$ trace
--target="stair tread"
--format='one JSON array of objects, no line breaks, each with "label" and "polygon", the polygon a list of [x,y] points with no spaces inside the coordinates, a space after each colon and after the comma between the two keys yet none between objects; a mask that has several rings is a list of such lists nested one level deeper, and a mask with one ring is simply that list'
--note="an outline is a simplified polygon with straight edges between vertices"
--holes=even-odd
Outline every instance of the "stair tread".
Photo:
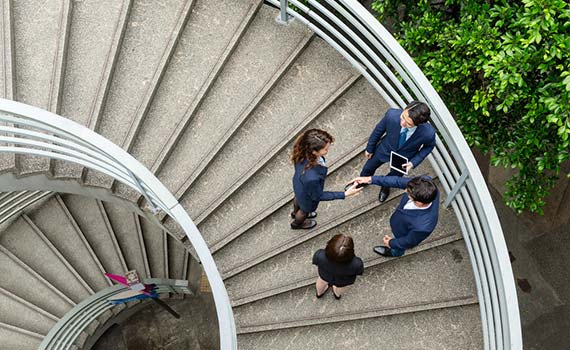
[{"label": "stair tread", "polygon": [[[227,143],[180,201],[191,217],[195,217],[245,170],[256,165],[255,161],[279,143],[280,139],[304,119],[308,112],[320,106],[335,91],[354,75],[352,67],[336,52],[320,39],[314,39],[277,85]],[[256,131],[263,130],[262,138]]]},{"label": "stair tread", "polygon": [[150,267],[151,275],[152,278],[169,278],[166,274],[167,269],[165,265],[165,252],[163,232],[162,229],[153,223],[145,219],[141,219],[141,227],[146,249]]},{"label": "stair tread", "polygon": [[0,325],[0,339],[2,339],[2,344],[0,345],[0,349],[5,350],[37,350],[41,342],[40,338],[29,335],[10,329],[8,329]]},{"label": "stair tread", "polygon": [[[358,278],[354,286],[350,287],[339,303],[330,294],[320,300],[315,298],[315,286],[311,285],[235,308],[234,312],[237,325],[243,327],[262,324],[290,322],[294,320],[315,320],[320,318],[347,317],[351,314],[367,312],[375,310],[390,309],[454,299],[460,297],[472,297],[476,295],[475,283],[472,275],[464,273],[470,268],[470,260],[464,258],[468,256],[464,242],[460,241],[434,249],[396,259],[390,263],[378,265],[366,270],[364,275]],[[457,259],[459,253],[462,259]]]},{"label": "stair tread", "polygon": [[326,324],[307,327],[292,328],[273,331],[238,335],[238,347],[243,350],[299,348],[319,350],[343,350],[348,348],[358,350],[380,348],[389,343],[388,347],[396,349],[449,349],[478,350],[482,348],[482,332],[479,319],[479,309],[477,305],[469,305],[460,307],[405,314],[347,322]]},{"label": "stair tread", "polygon": [[[204,221],[199,223],[199,230],[210,246],[219,242],[239,228],[239,225],[254,219],[262,212],[276,201],[290,194],[292,190],[291,180],[293,175],[293,167],[290,160],[291,151],[294,142],[292,140],[284,149],[261,170],[251,178],[240,189],[235,192],[210,216]],[[362,142],[377,122],[378,116],[386,106],[384,101],[362,77],[353,87],[342,96],[317,119],[306,128],[322,128],[328,131],[335,137],[336,141],[327,157],[327,161],[331,163],[346,153],[351,151],[355,144]],[[356,114],[360,117],[359,123],[355,123],[344,116]]]},{"label": "stair tread", "polygon": [[56,321],[18,301],[0,291],[0,322],[40,334],[47,334],[51,328],[55,325]]}]

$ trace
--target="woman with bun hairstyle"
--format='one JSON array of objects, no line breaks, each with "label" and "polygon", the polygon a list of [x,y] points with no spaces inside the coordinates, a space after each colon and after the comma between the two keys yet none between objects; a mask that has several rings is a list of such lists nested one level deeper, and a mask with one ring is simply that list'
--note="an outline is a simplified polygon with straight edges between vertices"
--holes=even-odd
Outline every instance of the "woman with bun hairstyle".
[{"label": "woman with bun hairstyle", "polygon": [[352,238],[343,234],[338,234],[328,241],[325,249],[320,249],[315,252],[312,263],[318,267],[318,276],[316,282],[316,297],[321,298],[329,289],[332,285],[332,292],[336,300],[341,298],[346,286],[354,284],[357,275],[362,275],[364,268],[362,259],[354,255],[354,243]]},{"label": "woman with bun hairstyle", "polygon": [[317,222],[313,220],[317,215],[316,210],[320,201],[327,201],[339,199],[343,199],[348,196],[358,193],[362,189],[356,189],[357,183],[344,192],[324,192],[324,184],[327,173],[327,169],[324,156],[327,154],[334,139],[328,132],[318,129],[309,129],[302,133],[295,142],[291,158],[295,168],[293,179],[293,187],[295,195],[293,202],[293,211],[290,216],[294,219],[291,225],[291,229],[310,229],[316,226]]}]

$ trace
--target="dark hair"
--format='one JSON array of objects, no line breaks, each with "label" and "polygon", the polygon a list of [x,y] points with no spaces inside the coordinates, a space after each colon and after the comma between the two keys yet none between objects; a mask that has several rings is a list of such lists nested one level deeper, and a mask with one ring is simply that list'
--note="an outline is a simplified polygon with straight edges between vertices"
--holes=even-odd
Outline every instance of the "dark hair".
[{"label": "dark hair", "polygon": [[338,234],[332,238],[328,241],[325,249],[325,253],[328,259],[338,263],[347,263],[351,261],[355,255],[354,252],[354,243],[352,238],[343,234]]},{"label": "dark hair", "polygon": [[429,108],[425,103],[418,101],[411,101],[405,108],[408,112],[408,116],[413,122],[416,126],[427,122],[430,116],[431,112]]},{"label": "dark hair", "polygon": [[296,139],[291,157],[292,163],[301,163],[306,160],[308,160],[308,162],[304,169],[311,168],[317,164],[317,156],[313,154],[313,150],[317,152],[323,149],[328,144],[334,142],[334,137],[324,130],[316,129],[309,129],[304,132]]},{"label": "dark hair", "polygon": [[426,204],[433,202],[437,196],[438,192],[438,188],[432,180],[424,176],[413,177],[407,184],[408,195],[412,200],[420,202]]}]

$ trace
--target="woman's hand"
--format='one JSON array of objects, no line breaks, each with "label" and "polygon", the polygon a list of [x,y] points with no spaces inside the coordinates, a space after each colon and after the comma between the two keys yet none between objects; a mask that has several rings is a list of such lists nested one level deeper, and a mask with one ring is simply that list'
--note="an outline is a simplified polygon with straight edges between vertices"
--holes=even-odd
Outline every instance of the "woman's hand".
[{"label": "woman's hand", "polygon": [[346,198],[347,197],[348,197],[356,194],[360,192],[363,188],[358,188],[357,190],[356,186],[359,184],[355,182],[354,181],[353,185],[344,192]]}]

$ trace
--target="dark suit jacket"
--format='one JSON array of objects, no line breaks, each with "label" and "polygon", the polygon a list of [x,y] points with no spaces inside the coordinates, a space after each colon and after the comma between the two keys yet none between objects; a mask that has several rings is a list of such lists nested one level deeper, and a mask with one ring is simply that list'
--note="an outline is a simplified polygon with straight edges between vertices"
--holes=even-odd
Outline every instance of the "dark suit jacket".
[{"label": "dark suit jacket", "polygon": [[293,186],[295,197],[300,208],[305,212],[311,212],[316,210],[320,201],[327,201],[345,198],[344,192],[324,192],[324,184],[328,169],[320,165],[317,165],[311,168],[305,170],[304,168],[307,163],[307,159],[304,162],[295,164],[295,172],[293,178]]},{"label": "dark suit jacket", "polygon": [[318,266],[318,272],[320,277],[327,282],[338,287],[350,285],[354,283],[357,275],[362,275],[364,268],[363,262],[360,258],[355,256],[348,264],[340,264],[330,260],[327,257],[324,249],[319,249],[314,253],[313,260],[313,264]]},{"label": "dark suit jacket", "polygon": [[[389,109],[382,120],[376,126],[369,139],[366,149],[367,152],[373,153],[373,157],[384,163],[389,162],[390,158],[390,152],[393,151],[398,153],[407,158],[413,165],[416,169],[419,165],[435,147],[435,130],[431,124],[427,123],[420,124],[410,138],[404,144],[401,148],[398,148],[399,138],[401,129],[400,122],[401,109]],[[387,135],[382,139],[383,134]]]},{"label": "dark suit jacket", "polygon": [[[430,235],[436,227],[438,220],[440,194],[438,192],[437,196],[428,209],[410,210],[404,208],[409,199],[408,195],[404,194],[399,204],[390,219],[390,225],[395,238],[390,241],[390,248],[409,249],[416,246]],[[395,176],[372,176],[372,183],[379,186],[394,187],[405,189],[407,184],[412,179]]]}]

